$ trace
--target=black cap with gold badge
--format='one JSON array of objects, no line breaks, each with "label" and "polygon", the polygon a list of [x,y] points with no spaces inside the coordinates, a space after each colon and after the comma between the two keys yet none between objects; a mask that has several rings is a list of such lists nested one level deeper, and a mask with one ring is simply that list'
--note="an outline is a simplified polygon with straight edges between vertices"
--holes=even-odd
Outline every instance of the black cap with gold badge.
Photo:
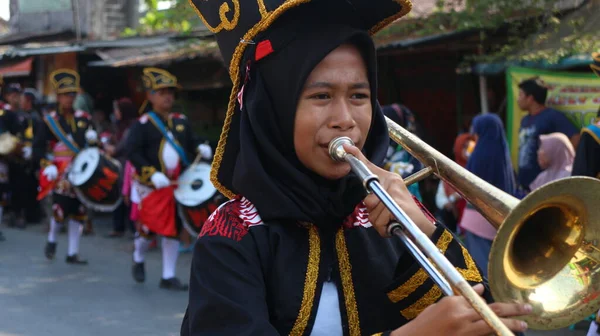
[{"label": "black cap with gold badge", "polygon": [[[146,91],[150,91],[168,88],[181,89],[181,87],[178,83],[177,77],[167,71],[163,69],[153,67],[143,68],[142,81],[143,86]],[[147,100],[144,100],[138,111],[139,114],[143,114],[151,110],[151,108]]]},{"label": "black cap with gold badge", "polygon": [[58,69],[50,74],[50,80],[56,93],[58,94],[71,93],[78,93],[80,89],[80,79],[79,75],[76,71],[69,69]]},{"label": "black cap with gold badge", "polygon": [[241,110],[237,97],[243,85],[242,81],[246,73],[244,69],[252,62],[256,62],[269,53],[275,52],[286,43],[286,36],[270,36],[267,40],[263,36],[269,33],[269,28],[284,20],[289,13],[300,23],[299,29],[314,22],[320,22],[344,24],[374,34],[397,19],[409,13],[412,6],[410,0],[252,0],[242,1],[238,0],[224,1],[189,0],[206,27],[215,34],[223,59],[229,66],[229,71],[233,86],[224,125],[214,157],[211,173],[211,182],[222,193],[231,199],[235,194],[230,181],[240,148],[239,131],[240,115],[234,112]]}]

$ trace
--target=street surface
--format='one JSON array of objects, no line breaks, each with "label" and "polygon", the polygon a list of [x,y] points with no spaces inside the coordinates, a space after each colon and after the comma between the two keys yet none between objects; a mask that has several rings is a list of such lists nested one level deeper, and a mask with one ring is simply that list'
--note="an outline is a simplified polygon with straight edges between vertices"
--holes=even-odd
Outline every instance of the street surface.
[{"label": "street surface", "polygon": [[[0,336],[68,336],[72,335],[103,336],[131,336],[135,335],[152,336],[166,336],[179,335],[180,325],[187,302],[187,292],[172,292],[159,289],[158,285],[161,275],[161,257],[158,249],[148,252],[146,264],[147,279],[145,284],[136,284],[131,277],[131,256],[132,242],[129,238],[107,239],[103,236],[110,231],[110,219],[101,217],[94,220],[95,236],[82,237],[80,255],[91,263],[86,266],[71,266],[64,263],[67,239],[66,233],[59,236],[56,260],[50,262],[45,259],[43,252],[46,236],[43,225],[31,226],[24,230],[1,228],[8,240],[0,243]],[[583,325],[580,330],[573,331],[563,330],[548,332],[528,332],[526,336],[586,336],[587,326]],[[191,254],[181,254],[178,263],[177,274],[183,282],[188,282]]]}]

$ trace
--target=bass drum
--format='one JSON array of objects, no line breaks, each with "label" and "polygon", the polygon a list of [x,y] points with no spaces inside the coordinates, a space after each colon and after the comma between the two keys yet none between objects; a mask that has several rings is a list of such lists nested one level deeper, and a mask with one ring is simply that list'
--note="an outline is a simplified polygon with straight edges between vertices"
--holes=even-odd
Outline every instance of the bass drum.
[{"label": "bass drum", "polygon": [[192,236],[197,237],[200,233],[202,227],[204,223],[208,218],[226,199],[213,185],[210,181],[210,165],[206,163],[200,162],[189,167],[178,179],[178,188],[174,191],[174,195],[177,202],[178,212],[184,227]]},{"label": "bass drum", "polygon": [[102,154],[98,148],[94,147],[90,147],[79,152],[74,158],[67,176],[79,200],[87,207],[93,210],[103,212],[112,212],[119,206],[122,201],[121,184],[122,186],[121,173],[122,168],[119,162]]}]

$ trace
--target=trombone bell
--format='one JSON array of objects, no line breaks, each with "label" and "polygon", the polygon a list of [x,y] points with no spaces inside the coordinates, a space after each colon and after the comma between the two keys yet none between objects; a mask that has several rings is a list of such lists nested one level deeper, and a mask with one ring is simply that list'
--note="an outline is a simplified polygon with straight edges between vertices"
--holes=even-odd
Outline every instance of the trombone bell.
[{"label": "trombone bell", "polygon": [[499,302],[519,302],[532,304],[533,313],[521,319],[528,323],[530,329],[548,330],[563,328],[582,320],[597,312],[600,306],[600,207],[597,201],[600,194],[600,180],[587,177],[569,177],[548,184],[531,193],[521,201],[481,179],[436,150],[410,132],[404,129],[386,117],[390,137],[426,166],[431,168],[434,174],[451,185],[491,223],[498,231],[491,248],[488,270],[489,283],[494,299]]},{"label": "trombone bell", "polygon": [[531,304],[534,312],[524,319],[533,329],[550,330],[562,328],[582,320],[596,312],[600,306],[600,251],[597,246],[600,232],[600,213],[598,209],[597,198],[600,193],[600,184],[598,180],[586,177],[572,177],[562,179],[544,186],[525,197],[513,210],[499,228],[491,250],[488,271],[492,296],[499,301],[517,301]]}]

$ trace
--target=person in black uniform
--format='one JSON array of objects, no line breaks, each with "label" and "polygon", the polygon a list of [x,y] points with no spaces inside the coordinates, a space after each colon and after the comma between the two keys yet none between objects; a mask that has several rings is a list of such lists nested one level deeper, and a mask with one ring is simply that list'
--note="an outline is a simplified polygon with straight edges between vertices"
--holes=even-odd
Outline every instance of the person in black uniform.
[{"label": "person in black uniform", "polygon": [[[0,129],[1,139],[0,144],[2,155],[0,155],[0,223],[1,223],[6,209],[9,204],[10,192],[10,184],[9,173],[10,161],[12,158],[14,153],[16,142],[14,135],[17,131],[17,124],[15,114],[11,109],[10,105],[7,103],[0,106]],[[0,75],[0,94],[4,94],[3,90],[4,83]],[[0,231],[0,241],[5,240],[4,235]],[[15,86],[12,86],[11,90],[14,90]]]},{"label": "person in black uniform", "polygon": [[[576,150],[576,154],[572,170],[572,176],[588,176],[598,178],[600,179],[600,108],[599,106],[597,117],[592,123],[581,130],[581,139]],[[600,52],[598,53],[593,53],[592,57],[594,61],[590,66],[593,71],[600,77]]]},{"label": "person in black uniform", "polygon": [[50,80],[57,95],[58,109],[42,117],[43,122],[34,125],[33,159],[41,168],[40,185],[43,181],[55,184],[52,191],[52,207],[53,215],[50,221],[50,228],[45,249],[45,256],[50,260],[54,258],[57,246],[56,237],[61,225],[66,222],[68,226],[68,233],[69,241],[66,262],[70,264],[84,265],[88,262],[78,257],[82,224],[86,219],[86,208],[77,198],[75,193],[66,176],[66,172],[74,157],[79,151],[89,145],[94,145],[98,143],[98,136],[93,127],[91,117],[87,112],[73,110],[73,103],[79,88],[79,76],[77,72],[67,69],[59,69],[50,74]]},{"label": "person in black uniform", "polygon": [[31,223],[38,222],[41,218],[41,208],[36,200],[38,183],[36,175],[36,169],[37,165],[32,160],[32,152],[33,132],[34,124],[41,123],[41,116],[36,108],[39,100],[37,90],[29,88],[22,91],[20,103],[20,110],[16,112],[15,116],[17,125],[16,135],[21,142],[22,150],[22,156],[16,158],[11,163],[10,168],[11,200],[12,207],[16,216],[16,226],[24,228],[26,222]]},{"label": "person in black uniform", "polygon": [[[389,194],[481,295],[491,300],[479,269],[460,241],[434,219],[409,193],[400,175],[381,169],[389,146],[387,126],[377,99],[377,73],[375,45],[368,32],[373,33],[410,11],[409,1],[356,0],[244,2],[236,11],[233,22],[225,21],[216,2],[192,0],[198,11],[216,34],[219,47],[232,76],[233,90],[223,129],[212,167],[212,183],[231,200],[215,211],[203,226],[194,250],[190,280],[189,302],[181,327],[181,336],[227,335],[485,335],[493,332],[462,296],[445,297],[397,238],[388,237],[386,229],[393,217],[375,195],[369,195],[346,163],[334,161],[329,155],[328,144],[340,135],[350,137],[356,145],[345,148],[369,167]],[[522,331],[526,326],[512,317],[525,314],[532,309],[520,304],[492,303],[493,308],[511,330]]]},{"label": "person in black uniform", "polygon": [[[145,254],[156,231],[149,221],[143,222],[144,212],[153,211],[152,207],[143,205],[144,199],[153,191],[171,186],[172,184],[198,153],[205,158],[212,158],[212,149],[198,138],[194,136],[190,123],[184,115],[172,112],[175,95],[175,91],[179,88],[176,77],[165,70],[156,68],[144,68],[142,78],[143,84],[147,92],[146,112],[132,126],[129,132],[127,158],[133,165],[136,171],[136,179],[133,184],[142,203],[140,210],[141,226],[136,234],[133,257],[132,275],[137,282],[145,282]],[[159,288],[177,290],[187,290],[188,286],[184,284],[176,277],[175,272],[179,246],[179,237],[182,229],[181,220],[174,210],[171,215],[175,217],[175,228],[168,228],[171,234],[163,236],[162,242],[163,270]]]}]

